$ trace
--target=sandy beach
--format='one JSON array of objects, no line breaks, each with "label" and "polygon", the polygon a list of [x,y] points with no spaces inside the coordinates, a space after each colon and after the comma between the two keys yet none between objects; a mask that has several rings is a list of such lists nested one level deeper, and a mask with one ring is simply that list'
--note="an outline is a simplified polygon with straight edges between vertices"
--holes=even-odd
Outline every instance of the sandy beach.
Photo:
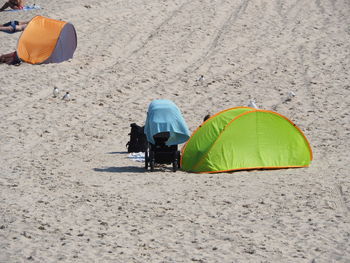
[{"label": "sandy beach", "polygon": [[[77,32],[78,46],[73,59],[59,64],[33,65],[22,63],[19,67],[0,64],[0,262],[267,262],[305,262],[309,263],[350,262],[350,80],[350,2],[346,0],[274,1],[263,0],[213,1],[162,0],[50,1],[36,0],[35,4],[41,6],[40,10],[12,12],[0,12],[0,24],[13,20],[26,21],[37,15],[72,22]],[[253,98],[259,108],[278,112],[291,120],[304,132],[313,150],[314,159],[309,168],[233,172],[213,174],[173,173],[169,167],[158,167],[155,172],[145,171],[143,163],[130,159],[125,146],[128,141],[131,123],[144,124],[148,106],[153,99],[170,99],[180,108],[191,132],[200,125],[204,116],[237,106],[246,106]],[[20,32],[12,34],[0,32],[0,54],[15,51]],[[71,92],[71,101],[60,100],[66,91]],[[52,96],[54,86],[61,90],[57,99]],[[289,101],[285,101],[291,91],[297,95]],[[197,81],[202,74],[205,80]]]}]

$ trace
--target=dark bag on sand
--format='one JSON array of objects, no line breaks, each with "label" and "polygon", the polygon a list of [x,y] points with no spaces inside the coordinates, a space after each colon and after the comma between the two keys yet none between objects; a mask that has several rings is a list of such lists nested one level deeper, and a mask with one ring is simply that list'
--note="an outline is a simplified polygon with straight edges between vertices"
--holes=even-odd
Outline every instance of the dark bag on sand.
[{"label": "dark bag on sand", "polygon": [[144,133],[144,126],[142,127],[136,124],[137,123],[133,123],[129,126],[131,127],[131,132],[129,133],[130,137],[130,141],[126,144],[129,154],[131,152],[145,152],[148,144],[146,136]]}]

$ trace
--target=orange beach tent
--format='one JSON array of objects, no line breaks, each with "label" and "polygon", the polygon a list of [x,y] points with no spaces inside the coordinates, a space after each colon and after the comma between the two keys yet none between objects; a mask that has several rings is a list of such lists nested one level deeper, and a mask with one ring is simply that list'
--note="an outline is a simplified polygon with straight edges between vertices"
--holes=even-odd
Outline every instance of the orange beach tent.
[{"label": "orange beach tent", "polygon": [[31,64],[54,63],[59,63],[72,58],[77,45],[77,38],[75,29],[73,25],[69,23],[40,16],[35,16],[29,23],[19,39],[17,47],[17,56],[23,61]]}]

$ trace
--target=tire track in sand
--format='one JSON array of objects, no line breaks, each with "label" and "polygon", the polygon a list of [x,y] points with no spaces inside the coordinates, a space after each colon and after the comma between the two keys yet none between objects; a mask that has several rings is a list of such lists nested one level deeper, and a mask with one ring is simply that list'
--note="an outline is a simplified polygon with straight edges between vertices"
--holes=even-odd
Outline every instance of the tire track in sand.
[{"label": "tire track in sand", "polygon": [[192,2],[193,1],[188,0],[180,5],[177,9],[173,10],[170,15],[163,20],[143,42],[140,47],[139,47],[131,52],[131,53],[128,57],[132,56],[138,53],[146,47],[152,39],[158,35],[161,29],[171,21],[185,6]]},{"label": "tire track in sand", "polygon": [[200,68],[200,67],[210,56],[214,55],[216,51],[215,50],[217,46],[219,41],[223,36],[225,33],[229,28],[231,26],[242,16],[247,8],[250,1],[251,0],[242,0],[238,7],[232,10],[228,16],[220,27],[217,31],[215,36],[212,38],[211,42],[206,50],[202,55],[200,58],[199,58],[183,71],[185,72],[183,75],[190,73],[192,73]]}]

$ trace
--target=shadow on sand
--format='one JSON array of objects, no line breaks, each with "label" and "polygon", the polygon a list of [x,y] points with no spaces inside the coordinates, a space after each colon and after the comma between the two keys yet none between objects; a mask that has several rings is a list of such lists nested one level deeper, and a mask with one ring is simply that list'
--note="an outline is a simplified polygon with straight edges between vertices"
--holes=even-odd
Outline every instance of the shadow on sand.
[{"label": "shadow on sand", "polygon": [[126,151],[119,151],[115,152],[108,152],[105,154],[128,154],[128,152]]},{"label": "shadow on sand", "polygon": [[102,172],[119,173],[143,173],[148,171],[143,167],[130,166],[126,166],[124,167],[115,167],[97,168],[92,169],[97,172]]}]

